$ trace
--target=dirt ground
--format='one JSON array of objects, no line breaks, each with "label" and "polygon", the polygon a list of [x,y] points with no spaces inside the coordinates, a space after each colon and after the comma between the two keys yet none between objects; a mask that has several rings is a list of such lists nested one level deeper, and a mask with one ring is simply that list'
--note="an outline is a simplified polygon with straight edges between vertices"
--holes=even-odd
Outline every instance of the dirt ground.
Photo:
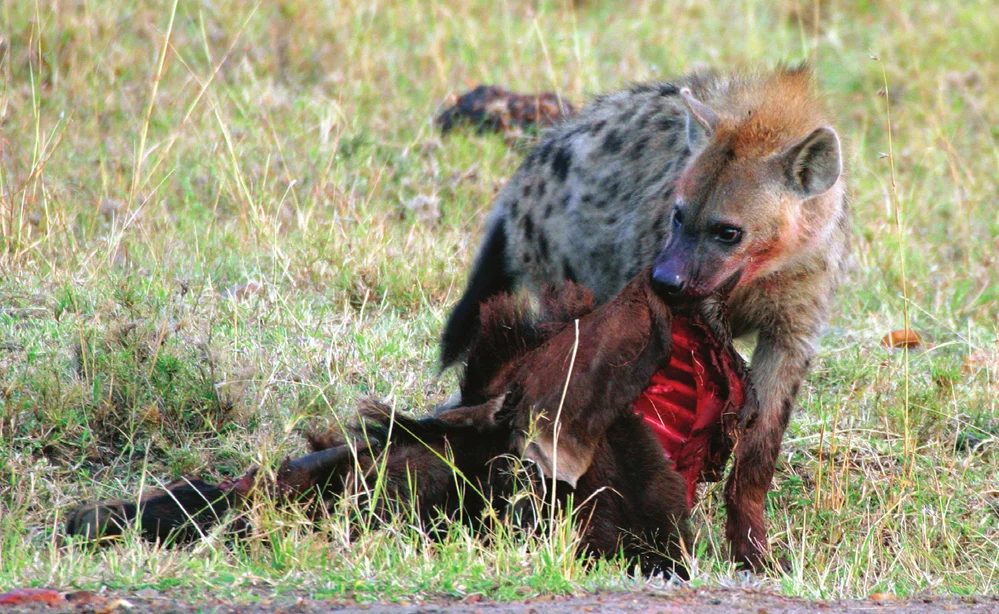
[{"label": "dirt ground", "polygon": [[640,612],[727,614],[749,612],[759,614],[792,614],[820,611],[826,612],[929,613],[943,612],[964,613],[999,612],[999,595],[979,597],[895,599],[889,596],[876,595],[866,600],[816,601],[791,598],[756,591],[711,588],[707,589],[680,589],[671,591],[609,592],[573,597],[552,597],[500,603],[476,600],[424,602],[417,604],[361,604],[338,601],[320,601],[301,598],[283,597],[236,604],[211,598],[199,600],[193,598],[151,594],[146,590],[142,596],[119,595],[105,596],[82,593],[65,595],[52,593],[42,600],[29,600],[15,605],[0,605],[0,612],[87,612],[104,613],[119,612],[164,614],[202,612],[227,613],[275,613],[362,612],[368,614],[414,614],[418,613],[467,614],[479,613],[560,614],[591,612],[627,613]]}]

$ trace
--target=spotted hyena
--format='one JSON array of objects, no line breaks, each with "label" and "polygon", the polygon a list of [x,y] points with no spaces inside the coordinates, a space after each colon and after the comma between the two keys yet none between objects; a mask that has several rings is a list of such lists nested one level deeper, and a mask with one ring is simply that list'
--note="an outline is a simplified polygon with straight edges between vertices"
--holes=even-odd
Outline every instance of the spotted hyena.
[{"label": "spotted hyena", "polygon": [[480,302],[497,293],[520,287],[536,292],[546,285],[575,281],[591,288],[598,302],[609,300],[636,274],[650,263],[660,292],[677,303],[711,294],[724,300],[734,336],[758,333],[750,375],[754,391],[744,410],[745,431],[736,449],[736,462],[727,485],[728,534],[735,560],[757,568],[768,553],[763,511],[783,434],[796,396],[827,320],[849,243],[850,223],[839,138],[814,86],[811,71],[804,66],[753,74],[695,74],[665,83],[647,84],[599,97],[540,141],[495,200],[485,237],[464,294],[451,315],[443,335],[442,362],[445,367],[461,359],[476,324]]}]

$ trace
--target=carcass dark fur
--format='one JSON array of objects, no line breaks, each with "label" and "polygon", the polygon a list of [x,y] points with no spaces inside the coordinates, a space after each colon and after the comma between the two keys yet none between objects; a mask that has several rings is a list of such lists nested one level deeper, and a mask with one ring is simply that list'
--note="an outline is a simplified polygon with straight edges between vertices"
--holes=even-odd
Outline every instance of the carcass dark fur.
[{"label": "carcass dark fur", "polygon": [[[311,502],[317,512],[342,495],[366,496],[380,483],[385,489],[372,510],[377,517],[401,510],[413,510],[432,535],[443,521],[464,521],[480,530],[485,520],[515,515],[523,522],[548,515],[535,506],[531,515],[513,502],[527,480],[549,501],[554,487],[554,500],[564,509],[571,495],[584,553],[608,558],[623,552],[647,573],[673,569],[683,575],[682,549],[691,543],[685,485],[658,443],[633,406],[653,375],[668,364],[671,351],[671,312],[651,289],[647,271],[634,280],[612,301],[594,310],[589,294],[578,286],[548,295],[537,309],[506,295],[483,304],[481,325],[470,351],[462,382],[460,406],[420,419],[404,416],[375,401],[362,404],[359,420],[348,431],[309,435],[311,455],[285,462],[268,488],[287,499]],[[170,489],[141,498],[138,506],[116,502],[82,507],[70,520],[66,533],[94,538],[118,533],[129,524],[137,521],[145,537],[155,540],[187,523],[199,530],[261,485],[255,470],[224,488],[190,482],[202,496],[175,497]],[[727,339],[720,339],[718,352],[732,352]],[[189,529],[175,538],[194,538],[199,531]]]}]

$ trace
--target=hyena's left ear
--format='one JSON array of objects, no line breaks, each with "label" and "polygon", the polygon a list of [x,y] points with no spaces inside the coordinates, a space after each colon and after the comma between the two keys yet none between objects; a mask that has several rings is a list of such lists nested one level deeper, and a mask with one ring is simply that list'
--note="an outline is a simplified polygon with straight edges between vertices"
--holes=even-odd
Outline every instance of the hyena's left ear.
[{"label": "hyena's left ear", "polygon": [[706,104],[697,99],[689,88],[685,87],[680,89],[680,95],[687,109],[686,126],[686,134],[689,147],[692,151],[701,140],[702,135],[711,136],[716,130],[720,120],[718,114]]},{"label": "hyena's left ear", "polygon": [[780,155],[782,165],[791,190],[805,198],[822,194],[831,188],[840,177],[842,170],[842,157],[839,137],[831,127],[820,127]]}]

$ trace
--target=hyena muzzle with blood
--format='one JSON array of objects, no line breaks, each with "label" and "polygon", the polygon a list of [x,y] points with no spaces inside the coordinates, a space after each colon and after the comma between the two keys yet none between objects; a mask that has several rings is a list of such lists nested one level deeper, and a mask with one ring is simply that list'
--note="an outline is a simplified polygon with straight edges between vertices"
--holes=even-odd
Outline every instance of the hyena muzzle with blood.
[{"label": "hyena muzzle with blood", "polygon": [[784,431],[840,281],[850,239],[850,223],[840,141],[806,65],[753,74],[695,74],[671,82],[641,85],[598,98],[542,139],[495,200],[486,234],[464,294],[449,318],[442,340],[442,362],[445,367],[462,358],[476,328],[481,303],[497,293],[523,288],[536,293],[549,284],[577,282],[591,288],[597,301],[608,301],[642,268],[651,265],[659,291],[677,303],[710,296],[723,299],[735,336],[758,335],[751,363],[752,394],[743,411],[743,429],[726,489],[728,535],[735,561],[757,568],[765,563],[768,548],[763,511]]}]

